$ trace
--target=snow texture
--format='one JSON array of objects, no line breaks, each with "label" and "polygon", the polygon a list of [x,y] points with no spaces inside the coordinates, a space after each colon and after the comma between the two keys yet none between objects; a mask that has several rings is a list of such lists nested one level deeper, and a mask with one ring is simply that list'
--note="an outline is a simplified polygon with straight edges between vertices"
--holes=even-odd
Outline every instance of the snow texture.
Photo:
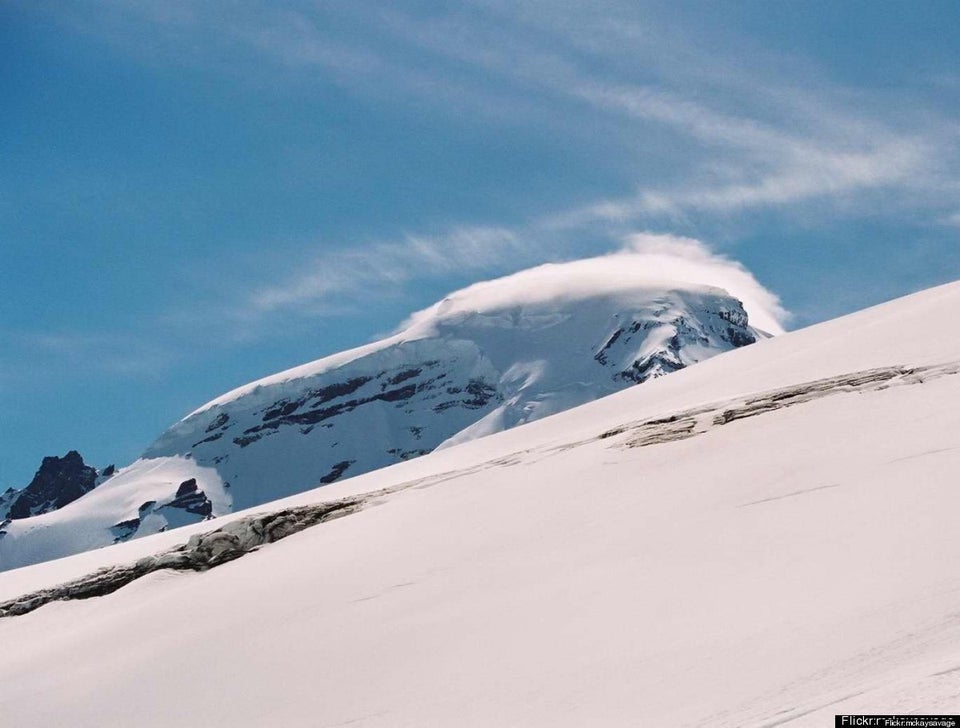
[{"label": "snow texture", "polygon": [[[653,725],[742,727],[823,726],[837,713],[957,713],[960,643],[957,509],[960,505],[960,365],[960,284],[952,284],[748,347],[551,417],[260,507],[260,514],[361,499],[364,505],[351,515],[315,525],[205,572],[156,570],[103,597],[55,602],[0,621],[0,712],[11,725],[101,725],[522,726]],[[212,528],[202,523],[0,575],[0,600],[9,601],[169,550]],[[255,514],[234,512],[216,522],[221,528]]]},{"label": "snow texture", "polygon": [[151,534],[264,503],[527,423],[680,369],[724,351],[754,343],[761,335],[750,327],[743,305],[724,291],[706,286],[641,283],[623,272],[612,276],[610,262],[602,259],[548,266],[470,287],[411,317],[398,333],[383,340],[259,380],[213,400],[164,432],[141,457],[88,495],[58,511],[6,525],[0,531],[0,571]]},{"label": "snow texture", "polygon": [[76,580],[0,603],[0,618],[26,614],[53,601],[62,601],[91,598],[110,594],[135,580],[160,570],[193,571],[205,571],[241,557],[266,544],[272,543],[321,522],[352,513],[363,504],[362,498],[345,500],[277,511],[266,514],[257,514],[233,521],[220,528],[208,533],[192,535],[186,543],[155,555],[145,557],[130,565],[108,567]]}]

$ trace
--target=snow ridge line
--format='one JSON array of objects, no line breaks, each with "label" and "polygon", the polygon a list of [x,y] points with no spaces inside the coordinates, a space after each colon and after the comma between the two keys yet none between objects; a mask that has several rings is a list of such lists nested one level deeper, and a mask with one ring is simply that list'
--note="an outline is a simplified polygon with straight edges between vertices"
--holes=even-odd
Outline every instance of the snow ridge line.
[{"label": "snow ridge line", "polygon": [[20,596],[0,603],[0,618],[26,614],[48,603],[108,595],[137,579],[159,570],[205,571],[243,556],[263,546],[322,522],[354,513],[384,497],[412,488],[428,488],[459,477],[494,467],[508,467],[537,452],[548,456],[585,444],[626,434],[631,436],[614,447],[642,447],[684,439],[706,433],[715,427],[838,394],[881,391],[890,387],[913,385],[960,373],[960,360],[937,365],[917,367],[895,366],[863,370],[718,402],[651,419],[624,424],[587,439],[544,448],[520,451],[463,469],[447,471],[382,488],[359,496],[250,516],[229,523],[217,530],[192,536],[186,543],[126,565],[107,567],[66,583]]},{"label": "snow ridge line", "polygon": [[599,440],[626,434],[631,436],[619,445],[625,447],[642,447],[694,437],[730,423],[806,403],[837,394],[880,391],[895,386],[909,386],[960,373],[960,361],[920,367],[895,366],[860,371],[812,381],[741,398],[732,399],[686,410],[662,417],[622,425],[600,434]]},{"label": "snow ridge line", "polygon": [[211,532],[191,536],[187,543],[141,559],[132,564],[107,567],[72,581],[25,595],[0,603],[0,618],[23,615],[51,602],[90,598],[107,595],[148,574],[165,569],[180,571],[206,571],[255,551],[262,546],[279,540],[317,524],[356,512],[363,507],[366,498],[348,498],[335,501],[287,509],[266,514],[256,514],[227,524]]}]

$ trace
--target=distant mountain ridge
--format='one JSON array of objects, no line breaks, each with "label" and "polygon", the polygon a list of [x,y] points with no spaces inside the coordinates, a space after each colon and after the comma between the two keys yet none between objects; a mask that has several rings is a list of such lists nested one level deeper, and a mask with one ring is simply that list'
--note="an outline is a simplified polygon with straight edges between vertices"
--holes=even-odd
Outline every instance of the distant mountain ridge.
[{"label": "distant mountain ridge", "polygon": [[9,568],[143,535],[250,507],[545,417],[759,340],[764,334],[752,328],[741,302],[721,289],[684,284],[611,285],[578,262],[545,267],[468,288],[411,317],[394,336],[247,384],[206,404],[165,431],[139,459],[81,500],[55,513],[7,525],[0,533],[0,568]]}]

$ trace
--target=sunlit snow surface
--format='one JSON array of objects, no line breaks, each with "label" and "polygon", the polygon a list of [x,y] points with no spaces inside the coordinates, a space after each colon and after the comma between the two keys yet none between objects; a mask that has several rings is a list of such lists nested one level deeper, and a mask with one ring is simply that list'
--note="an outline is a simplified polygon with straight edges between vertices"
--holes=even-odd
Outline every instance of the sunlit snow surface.
[{"label": "sunlit snow surface", "polygon": [[[960,573],[957,569],[960,453],[960,285],[953,284],[723,355],[689,369],[540,421],[258,508],[267,510],[378,492],[360,511],[299,533],[206,573],[154,573],[106,597],[47,605],[27,615],[0,619],[0,712],[11,725],[585,726],[602,725],[822,726],[836,713],[959,712]],[[0,575],[0,600],[157,552],[243,514]],[[685,416],[695,423],[676,437]]]}]

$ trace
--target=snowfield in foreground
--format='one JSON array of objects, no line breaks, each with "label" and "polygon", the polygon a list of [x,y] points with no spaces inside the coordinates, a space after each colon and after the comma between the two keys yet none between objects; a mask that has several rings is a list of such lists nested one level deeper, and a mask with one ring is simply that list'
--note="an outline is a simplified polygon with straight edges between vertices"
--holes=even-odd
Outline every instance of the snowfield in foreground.
[{"label": "snowfield in foreground", "polygon": [[105,596],[46,604],[28,613],[0,619],[0,713],[10,725],[135,726],[569,726],[600,725],[829,726],[835,713],[960,712],[960,532],[956,527],[960,462],[960,284],[952,284],[751,346],[553,417],[216,520],[0,575],[0,601],[12,602],[106,567],[132,564],[231,522],[240,542],[249,536],[250,515],[337,501],[351,504],[347,514],[306,528],[205,572],[154,570]]}]

